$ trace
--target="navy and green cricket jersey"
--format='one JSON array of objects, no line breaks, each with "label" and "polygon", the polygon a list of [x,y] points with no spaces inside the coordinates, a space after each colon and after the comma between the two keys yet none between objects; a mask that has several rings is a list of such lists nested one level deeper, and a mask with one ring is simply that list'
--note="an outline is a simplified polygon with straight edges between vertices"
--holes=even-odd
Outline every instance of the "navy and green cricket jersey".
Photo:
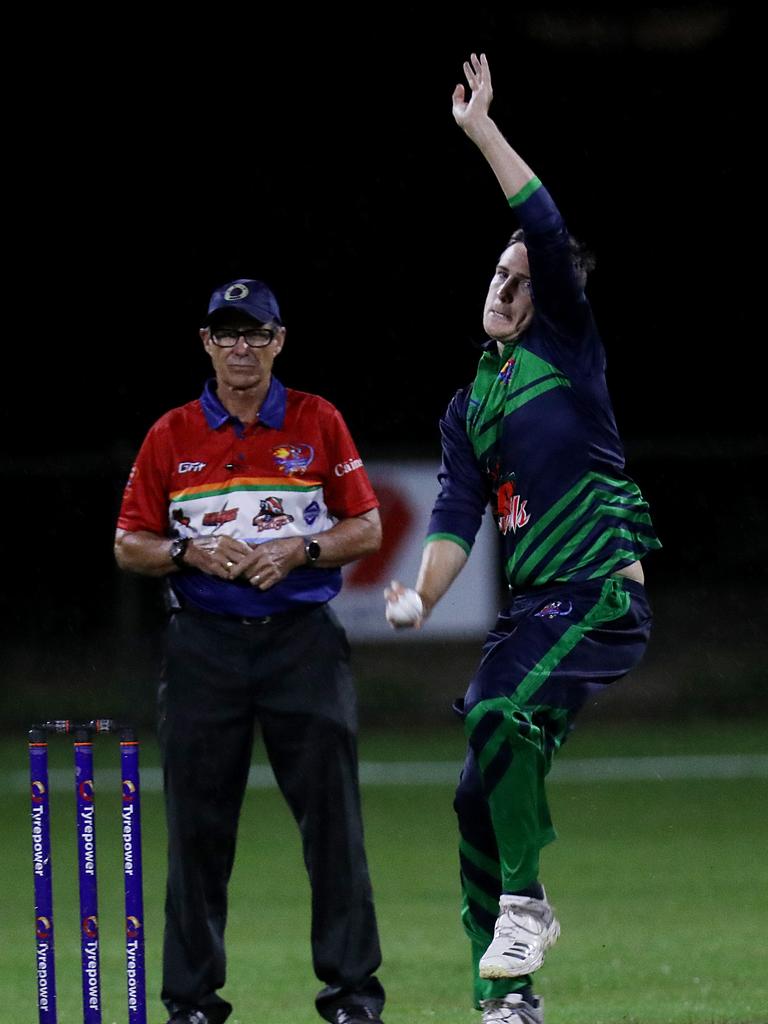
[{"label": "navy and green cricket jersey", "polygon": [[502,535],[506,578],[514,590],[558,582],[601,578],[643,557],[651,549],[659,547],[646,504],[636,484],[624,473],[624,456],[606,384],[604,351],[587,299],[573,269],[567,227],[547,191],[536,178],[510,201],[524,230],[530,270],[534,313],[530,326],[499,355],[496,342],[489,342],[472,385],[456,393],[441,423],[443,462],[439,476],[441,487],[430,522],[427,540],[449,539],[470,551],[487,503],[493,498],[498,526]]}]

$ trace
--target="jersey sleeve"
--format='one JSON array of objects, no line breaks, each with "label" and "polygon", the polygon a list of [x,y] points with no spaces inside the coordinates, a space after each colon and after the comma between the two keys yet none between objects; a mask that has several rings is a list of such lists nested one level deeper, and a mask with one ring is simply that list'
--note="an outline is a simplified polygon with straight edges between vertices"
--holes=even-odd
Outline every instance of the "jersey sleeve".
[{"label": "jersey sleeve", "polygon": [[326,504],[332,515],[339,519],[354,517],[378,507],[379,503],[352,437],[340,412],[331,406],[324,423],[323,434],[328,464],[328,477],[324,484],[324,493]]},{"label": "jersey sleeve", "polygon": [[440,491],[434,505],[429,524],[426,542],[443,539],[451,540],[470,553],[491,493],[490,483],[477,461],[466,430],[466,416],[470,389],[466,388],[456,394],[440,423],[442,446],[442,462],[438,477]]},{"label": "jersey sleeve", "polygon": [[118,528],[131,532],[148,531],[164,537],[168,532],[168,469],[170,452],[167,435],[161,419],[149,432],[143,443],[130,473],[124,492],[117,524]]},{"label": "jersey sleeve", "polygon": [[569,232],[558,209],[549,193],[536,178],[522,191],[508,200],[524,232],[530,270],[533,302],[536,316],[544,321],[560,362],[568,364],[569,369],[590,372],[603,366],[604,352],[595,328],[591,308],[573,265]]}]

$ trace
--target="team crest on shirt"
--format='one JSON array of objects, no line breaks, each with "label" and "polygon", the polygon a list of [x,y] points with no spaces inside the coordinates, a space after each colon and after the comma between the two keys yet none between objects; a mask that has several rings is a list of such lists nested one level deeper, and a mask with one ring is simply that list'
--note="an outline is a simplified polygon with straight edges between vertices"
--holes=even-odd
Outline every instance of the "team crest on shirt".
[{"label": "team crest on shirt", "polygon": [[278,446],[272,449],[273,458],[280,472],[288,476],[303,475],[313,460],[315,455],[314,448],[308,444],[288,444]]},{"label": "team crest on shirt", "polygon": [[260,511],[252,520],[253,525],[257,526],[259,532],[266,530],[278,530],[294,521],[294,517],[284,512],[282,499],[272,496],[260,500]]},{"label": "team crest on shirt", "polygon": [[523,500],[516,492],[514,477],[501,484],[497,492],[497,524],[502,535],[507,535],[510,531],[514,533],[529,522],[531,517],[526,509],[527,499]]},{"label": "team crest on shirt", "polygon": [[498,375],[498,379],[506,384],[510,379],[515,366],[515,358],[510,358],[505,363],[500,370]]},{"label": "team crest on shirt", "polygon": [[546,618],[551,620],[559,616],[564,616],[568,615],[572,612],[573,608],[572,602],[569,600],[564,608],[565,602],[561,601],[550,602],[537,612],[534,617]]}]

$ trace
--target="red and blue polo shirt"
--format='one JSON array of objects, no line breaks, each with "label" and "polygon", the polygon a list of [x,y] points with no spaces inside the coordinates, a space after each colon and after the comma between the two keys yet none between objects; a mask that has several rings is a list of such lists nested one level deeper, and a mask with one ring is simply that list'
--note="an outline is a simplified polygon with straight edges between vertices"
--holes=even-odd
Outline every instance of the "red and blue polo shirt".
[{"label": "red and blue polo shirt", "polygon": [[[224,534],[255,544],[283,537],[308,536],[328,530],[339,520],[360,515],[379,505],[354,442],[339,411],[322,397],[286,388],[274,376],[256,423],[245,425],[225,409],[217,394],[215,379],[208,380],[200,398],[168,412],[154,424],[143,443],[126,485],[117,526],[125,531],[147,531],[163,536],[193,538]],[[264,592],[243,581],[226,581],[195,570],[170,575],[169,583],[182,605],[191,605],[213,613],[257,617],[284,611],[301,604],[326,603],[341,590],[341,569],[301,568],[293,570],[284,580]]]}]

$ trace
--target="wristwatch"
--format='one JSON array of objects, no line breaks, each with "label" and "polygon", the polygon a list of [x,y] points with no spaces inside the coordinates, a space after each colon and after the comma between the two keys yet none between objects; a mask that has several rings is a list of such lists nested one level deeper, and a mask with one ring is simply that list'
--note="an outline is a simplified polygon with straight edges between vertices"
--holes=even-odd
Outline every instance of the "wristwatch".
[{"label": "wristwatch", "polygon": [[169,550],[169,554],[171,559],[178,568],[182,569],[186,568],[186,564],[184,560],[185,553],[189,543],[189,538],[175,538],[171,543]]},{"label": "wristwatch", "polygon": [[316,563],[321,554],[321,547],[317,541],[309,539],[305,539],[304,544],[305,556],[307,564],[312,565]]}]

